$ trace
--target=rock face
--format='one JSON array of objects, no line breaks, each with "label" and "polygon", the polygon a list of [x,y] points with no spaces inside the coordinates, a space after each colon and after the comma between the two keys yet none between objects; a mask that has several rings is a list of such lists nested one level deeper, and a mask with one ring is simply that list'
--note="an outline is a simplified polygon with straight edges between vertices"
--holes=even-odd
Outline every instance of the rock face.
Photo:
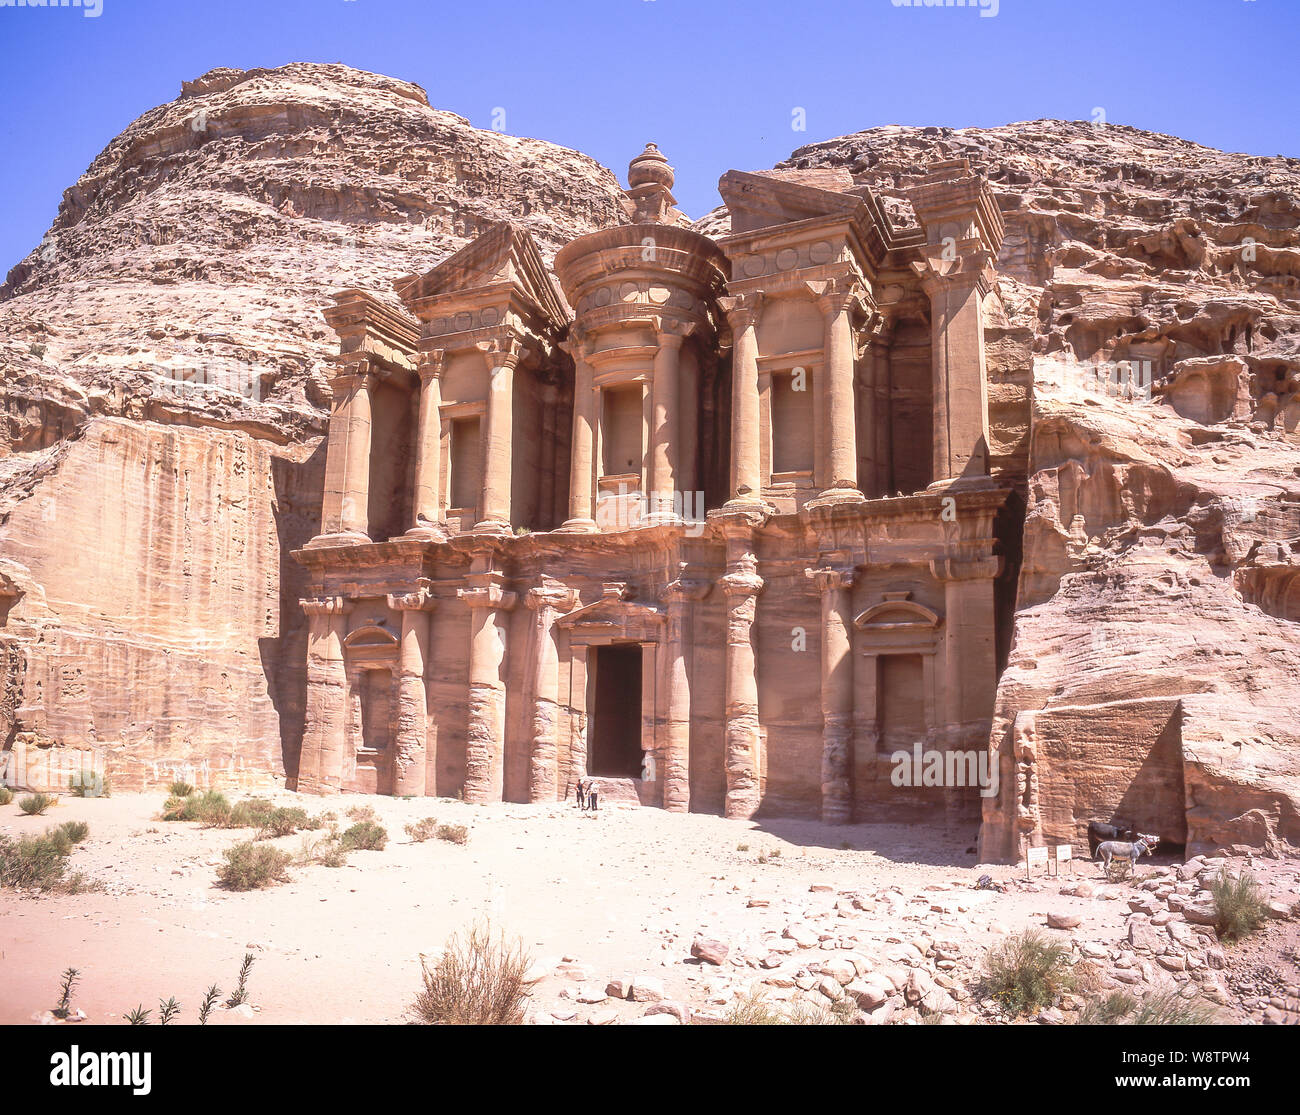
[{"label": "rock face", "polygon": [[217,70],[184,85],[179,99],[146,112],[107,147],[69,191],[42,245],[11,271],[0,295],[0,755],[34,783],[65,789],[69,771],[107,761],[117,785],[127,788],[183,778],[260,781],[294,767],[304,717],[306,621],[297,603],[305,588],[302,570],[286,556],[319,529],[328,394],[322,360],[336,345],[320,311],[330,292],[356,284],[392,297],[392,281],[445,256],[506,215],[527,227],[548,259],[561,241],[622,219],[614,177],[588,157],[546,143],[477,130],[460,117],[432,109],[418,86],[341,66],[296,64],[273,70]]},{"label": "rock face", "polygon": [[[1294,709],[1300,685],[1300,160],[1228,155],[1173,138],[1120,127],[1041,121],[988,130],[881,128],[801,149],[789,161],[793,167],[843,167],[888,196],[926,159],[965,157],[992,182],[1008,229],[997,263],[1004,320],[987,320],[994,448],[1024,463],[1026,511],[1013,647],[1000,680],[992,746],[1001,756],[1002,794],[986,803],[981,856],[1014,858],[1026,844],[1082,843],[1087,820],[1121,817],[1175,845],[1270,848],[1300,839],[1300,750]],[[1131,387],[1099,389],[1094,363]]]},{"label": "rock face", "polygon": [[[60,787],[68,770],[107,757],[115,778],[133,787],[191,775],[256,782],[296,768],[306,684],[305,574],[287,556],[319,529],[327,390],[323,358],[336,347],[320,311],[331,291],[356,286],[386,297],[397,277],[426,270],[505,216],[528,228],[548,265],[560,243],[622,220],[615,176],[579,153],[477,129],[430,106],[418,86],[337,66],[296,64],[275,70],[214,70],[129,126],[69,189],[51,232],[0,289],[0,758]],[[1300,840],[1300,431],[1300,162],[1237,156],[1133,129],[1042,121],[993,129],[881,128],[799,149],[785,169],[846,171],[876,192],[900,228],[914,222],[903,191],[933,161],[963,157],[992,183],[1006,228],[984,332],[989,364],[990,466],[1017,491],[997,530],[1008,568],[998,600],[1006,625],[991,747],[1001,765],[1000,794],[986,802],[981,855],[1009,859],[1031,843],[1082,842],[1087,820],[1121,818],[1174,844],[1266,848]],[[1128,361],[1128,393],[1100,390],[1092,362]],[[726,214],[711,214],[694,226],[707,233],[726,229]]]}]

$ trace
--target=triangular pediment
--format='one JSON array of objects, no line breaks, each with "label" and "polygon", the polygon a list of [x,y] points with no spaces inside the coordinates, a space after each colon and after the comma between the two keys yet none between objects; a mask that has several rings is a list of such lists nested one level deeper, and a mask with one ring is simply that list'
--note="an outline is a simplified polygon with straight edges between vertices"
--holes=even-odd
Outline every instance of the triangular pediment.
[{"label": "triangular pediment", "polygon": [[407,304],[441,295],[464,292],[511,283],[559,326],[568,321],[569,313],[556,288],[533,238],[527,230],[508,221],[501,221],[423,275],[412,279],[398,290]]},{"label": "triangular pediment", "polygon": [[846,190],[854,186],[847,172],[826,172],[810,176],[806,171],[778,171],[759,173],[730,170],[720,178],[718,189],[731,216],[731,233],[742,233],[809,219],[840,215],[848,217],[863,211],[864,198],[827,187],[833,184]]},{"label": "triangular pediment", "polygon": [[663,610],[655,606],[626,599],[625,586],[612,584],[606,585],[601,599],[591,604],[574,610],[558,620],[558,625],[567,629],[583,627],[623,628],[633,625],[655,624],[661,621],[665,615]]}]

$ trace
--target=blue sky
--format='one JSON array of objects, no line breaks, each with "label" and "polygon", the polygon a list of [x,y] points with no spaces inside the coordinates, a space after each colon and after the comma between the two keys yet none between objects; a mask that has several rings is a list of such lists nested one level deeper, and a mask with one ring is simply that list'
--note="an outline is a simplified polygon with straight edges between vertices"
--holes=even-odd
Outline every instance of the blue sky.
[{"label": "blue sky", "polygon": [[[1300,37],[1300,0],[982,0],[990,9],[901,6],[898,0],[283,0],[79,0],[102,9],[8,6],[37,0],[0,0],[0,144],[5,218],[0,227],[0,274],[35,247],[56,213],[60,196],[111,138],[150,106],[176,98],[181,82],[218,66],[249,68],[298,61],[336,61],[418,82],[433,103],[489,128],[496,108],[505,108],[505,130],[581,149],[622,174],[647,139],[658,142],[677,169],[676,194],[683,210],[696,217],[717,203],[716,180],[725,169],[769,167],[799,145],[883,124],[987,126],[1040,117],[1087,119],[1101,106],[1109,121],[1170,133],[1235,152],[1300,156],[1300,100],[1294,77]],[[805,110],[806,131],[792,128],[796,108]]]}]

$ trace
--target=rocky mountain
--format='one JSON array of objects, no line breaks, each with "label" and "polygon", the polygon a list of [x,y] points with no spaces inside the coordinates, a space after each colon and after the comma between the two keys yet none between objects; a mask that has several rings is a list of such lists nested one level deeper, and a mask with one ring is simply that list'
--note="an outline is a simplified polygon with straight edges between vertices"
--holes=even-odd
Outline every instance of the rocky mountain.
[{"label": "rocky mountain", "polygon": [[[132,785],[205,770],[252,783],[295,762],[305,651],[300,572],[288,554],[317,528],[327,394],[321,362],[334,345],[320,313],[329,291],[356,284],[386,295],[396,277],[429,267],[504,215],[526,223],[548,258],[563,240],[622,218],[614,174],[578,152],[480,129],[430,106],[418,86],[340,66],[297,64],[273,70],[213,70],[131,124],[67,192],[52,230],[0,289],[0,739],[19,733],[48,764],[82,763],[52,740],[109,749]],[[1038,121],[992,129],[878,128],[798,149],[783,168],[844,168],[880,195],[897,224],[913,220],[900,189],[937,159],[965,157],[992,182],[1007,225],[988,334],[995,461],[1017,492],[1003,548],[1017,578],[993,739],[1012,789],[987,807],[984,855],[1007,855],[1017,830],[1051,838],[1068,809],[1072,778],[1104,782],[1113,766],[1149,754],[1164,787],[1188,803],[1188,842],[1270,847],[1300,836],[1300,329],[1300,160],[1238,156],[1117,125]],[[1127,392],[1099,390],[1095,362],[1140,369]],[[725,231],[728,216],[717,210],[696,227]]]}]

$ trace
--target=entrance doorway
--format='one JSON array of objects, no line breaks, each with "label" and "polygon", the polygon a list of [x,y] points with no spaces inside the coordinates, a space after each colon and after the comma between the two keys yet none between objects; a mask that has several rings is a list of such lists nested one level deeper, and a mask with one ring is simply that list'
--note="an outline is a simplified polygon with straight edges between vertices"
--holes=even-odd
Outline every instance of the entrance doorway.
[{"label": "entrance doorway", "polygon": [[640,778],[642,773],[641,714],[642,647],[638,644],[614,644],[594,648],[595,686],[594,714],[591,718],[591,739],[589,745],[589,773],[597,777]]}]

